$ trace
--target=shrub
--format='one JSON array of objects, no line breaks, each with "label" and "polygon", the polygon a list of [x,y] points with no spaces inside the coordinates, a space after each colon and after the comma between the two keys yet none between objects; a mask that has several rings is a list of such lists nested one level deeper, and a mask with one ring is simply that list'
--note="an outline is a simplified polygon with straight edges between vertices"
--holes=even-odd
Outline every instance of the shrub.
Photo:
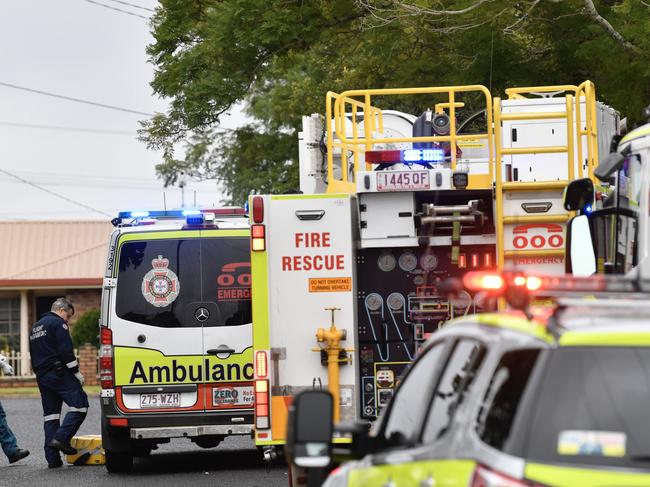
[{"label": "shrub", "polygon": [[78,319],[72,328],[71,333],[74,347],[77,348],[87,343],[89,343],[97,347],[99,346],[99,341],[98,337],[99,331],[99,321],[100,313],[99,309],[91,309],[79,317]]}]

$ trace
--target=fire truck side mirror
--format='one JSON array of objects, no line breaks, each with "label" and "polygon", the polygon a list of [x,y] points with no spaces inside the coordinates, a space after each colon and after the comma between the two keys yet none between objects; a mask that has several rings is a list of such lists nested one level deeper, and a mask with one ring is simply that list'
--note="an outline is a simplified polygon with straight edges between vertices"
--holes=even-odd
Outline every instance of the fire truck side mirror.
[{"label": "fire truck side mirror", "polygon": [[326,468],[331,462],[331,443],[333,431],[333,397],[328,391],[309,390],[301,392],[295,396],[292,404],[289,409],[286,450],[289,458],[296,466],[304,468]]},{"label": "fire truck side mirror", "polygon": [[567,187],[564,196],[564,208],[569,211],[583,211],[588,207],[592,208],[594,199],[594,186],[592,181],[587,178],[572,180]]},{"label": "fire truck side mirror", "polygon": [[571,219],[569,223],[567,238],[567,271],[576,276],[590,276],[596,272],[596,258],[594,250],[591,231],[589,223],[589,219],[587,215],[580,215]]}]

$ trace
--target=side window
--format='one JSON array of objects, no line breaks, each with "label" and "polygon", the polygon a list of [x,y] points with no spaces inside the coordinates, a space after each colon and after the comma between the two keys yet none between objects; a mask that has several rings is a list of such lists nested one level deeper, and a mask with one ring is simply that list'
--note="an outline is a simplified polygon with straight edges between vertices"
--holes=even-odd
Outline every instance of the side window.
[{"label": "side window", "polygon": [[383,436],[393,444],[402,444],[416,442],[420,435],[423,419],[430,400],[431,393],[440,368],[445,348],[445,342],[441,342],[433,347],[416,361],[400,385],[389,409]]},{"label": "side window", "polygon": [[540,349],[524,349],[505,353],[499,362],[491,379],[478,415],[475,428],[482,441],[496,449],[503,450],[510,435],[512,427],[519,405],[540,352]]},{"label": "side window", "polygon": [[461,403],[479,368],[485,355],[485,348],[474,340],[461,340],[456,344],[442,376],[434,393],[429,413],[422,438],[425,443],[434,441],[442,436],[448,430],[456,410]]}]

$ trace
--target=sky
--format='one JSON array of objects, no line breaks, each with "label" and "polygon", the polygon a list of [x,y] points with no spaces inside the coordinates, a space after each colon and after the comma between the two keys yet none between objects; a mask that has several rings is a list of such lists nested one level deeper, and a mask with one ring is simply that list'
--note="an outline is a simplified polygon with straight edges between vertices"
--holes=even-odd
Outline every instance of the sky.
[{"label": "sky", "polygon": [[[161,153],[149,150],[137,138],[138,122],[148,116],[73,102],[6,86],[10,85],[76,98],[144,113],[164,112],[168,102],[153,94],[149,85],[155,68],[148,61],[145,49],[153,40],[147,18],[158,3],[152,0],[21,0],[0,2],[0,220],[91,220],[104,219],[126,210],[163,209],[163,194],[168,208],[181,207],[182,195],[178,187],[163,188],[162,181],[155,176],[155,165],[161,162]],[[195,195],[197,206],[218,206],[223,195],[215,181],[188,182],[185,191],[185,206],[193,206]],[[235,127],[245,119],[236,108],[229,118],[222,120],[222,127]]]}]

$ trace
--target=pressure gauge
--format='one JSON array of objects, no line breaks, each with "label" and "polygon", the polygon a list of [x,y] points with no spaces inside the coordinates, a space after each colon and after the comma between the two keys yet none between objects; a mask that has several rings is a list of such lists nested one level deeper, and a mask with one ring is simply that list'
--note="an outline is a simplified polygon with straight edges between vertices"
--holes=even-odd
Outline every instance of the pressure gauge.
[{"label": "pressure gauge", "polygon": [[385,272],[389,272],[395,269],[396,265],[396,260],[394,256],[390,253],[384,253],[379,256],[378,261],[378,266],[381,270]]},{"label": "pressure gauge", "polygon": [[382,297],[377,293],[370,293],[365,299],[365,304],[368,309],[372,311],[377,311],[382,307],[383,303]]},{"label": "pressure gauge", "polygon": [[398,262],[399,266],[402,270],[406,272],[410,272],[414,270],[417,266],[418,260],[415,254],[410,251],[406,251],[400,255]]},{"label": "pressure gauge", "polygon": [[459,292],[455,298],[451,301],[454,308],[459,309],[464,309],[468,308],[471,304],[472,298],[468,292],[463,290]]},{"label": "pressure gauge", "polygon": [[393,310],[401,310],[404,305],[404,298],[402,294],[396,292],[389,295],[387,299],[387,303],[389,308]]},{"label": "pressure gauge", "polygon": [[424,254],[420,260],[420,264],[422,268],[426,271],[431,271],[437,268],[438,262],[438,258],[433,254]]}]

